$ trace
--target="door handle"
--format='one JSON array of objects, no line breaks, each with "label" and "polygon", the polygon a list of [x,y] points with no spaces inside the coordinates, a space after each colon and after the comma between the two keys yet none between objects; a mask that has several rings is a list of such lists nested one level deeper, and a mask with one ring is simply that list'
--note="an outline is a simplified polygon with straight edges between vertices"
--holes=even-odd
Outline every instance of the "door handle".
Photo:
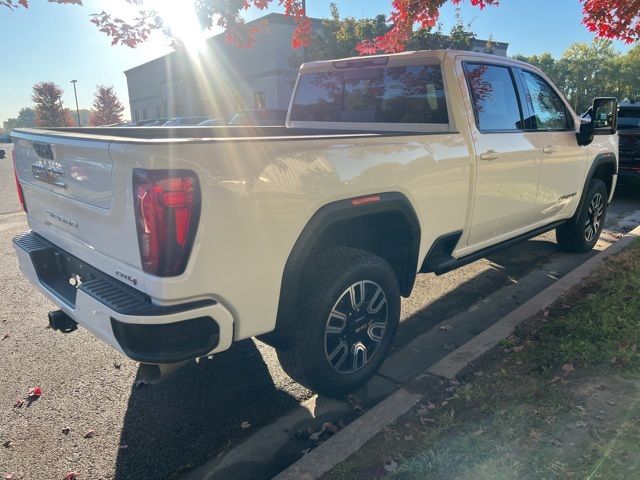
[{"label": "door handle", "polygon": [[499,157],[498,153],[492,150],[488,150],[487,152],[483,153],[480,155],[480,159],[486,161],[492,161],[498,159]]},{"label": "door handle", "polygon": [[548,154],[549,154],[553,153],[557,151],[557,148],[553,146],[547,146],[543,148],[543,153]]}]

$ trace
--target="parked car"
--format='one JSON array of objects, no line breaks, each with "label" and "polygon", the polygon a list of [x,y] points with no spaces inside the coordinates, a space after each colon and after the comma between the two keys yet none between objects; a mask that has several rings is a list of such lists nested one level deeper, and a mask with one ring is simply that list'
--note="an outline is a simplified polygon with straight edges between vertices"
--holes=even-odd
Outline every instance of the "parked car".
[{"label": "parked car", "polygon": [[197,125],[202,122],[210,119],[209,117],[203,116],[194,116],[192,117],[175,117],[170,119],[163,124],[163,126],[192,126]]},{"label": "parked car", "polygon": [[287,110],[263,109],[262,110],[255,109],[253,110],[246,110],[238,112],[233,116],[229,122],[229,125],[236,126],[284,126],[286,122]]},{"label": "parked car", "polygon": [[620,164],[619,181],[619,185],[625,185],[640,186],[640,102],[632,101],[621,102],[618,112],[619,144],[619,160]]},{"label": "parked car", "polygon": [[[537,68],[515,60],[471,52],[437,50],[308,63],[300,68],[286,126],[267,128],[202,129],[203,137],[194,138],[194,129],[166,128],[147,133],[138,129],[15,129],[16,177],[32,231],[13,239],[22,272],[59,309],[48,315],[53,330],[72,331],[79,324],[123,354],[141,363],[146,378],[158,379],[189,360],[225,351],[235,342],[257,336],[274,346],[285,371],[304,386],[326,395],[342,395],[372,378],[390,349],[399,325],[401,296],[410,296],[418,272],[445,273],[503,248],[554,229],[559,246],[571,252],[589,252],[599,238],[618,175],[615,99],[594,99],[594,118],[605,118],[604,124],[581,120],[551,81]],[[67,174],[71,167],[83,169],[82,183]]]}]

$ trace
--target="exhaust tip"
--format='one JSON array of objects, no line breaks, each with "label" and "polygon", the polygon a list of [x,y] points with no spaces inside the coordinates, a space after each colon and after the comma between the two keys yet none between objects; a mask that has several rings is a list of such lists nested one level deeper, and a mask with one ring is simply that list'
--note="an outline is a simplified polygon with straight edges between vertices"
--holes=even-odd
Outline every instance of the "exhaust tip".
[{"label": "exhaust tip", "polygon": [[59,331],[63,333],[70,333],[74,331],[78,328],[78,324],[70,317],[66,313],[61,310],[53,311],[48,313],[48,319],[50,327],[54,330]]},{"label": "exhaust tip", "polygon": [[173,374],[177,370],[187,363],[186,361],[172,364],[162,364],[161,365],[140,363],[139,373],[147,384],[157,384]]}]

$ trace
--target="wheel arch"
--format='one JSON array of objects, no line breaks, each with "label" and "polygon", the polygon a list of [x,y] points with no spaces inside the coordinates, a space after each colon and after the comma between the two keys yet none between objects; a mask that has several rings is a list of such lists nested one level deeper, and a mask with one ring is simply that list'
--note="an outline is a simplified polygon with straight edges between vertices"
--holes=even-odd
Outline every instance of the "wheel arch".
[{"label": "wheel arch", "polygon": [[397,192],[385,192],[362,197],[349,198],[324,205],[314,214],[304,227],[288,257],[282,276],[275,330],[259,338],[270,344],[280,346],[287,345],[287,331],[295,324],[297,304],[300,293],[304,271],[313,255],[323,249],[341,246],[361,249],[379,255],[389,263],[397,275],[401,294],[406,297],[411,293],[415,279],[417,267],[421,232],[417,216],[409,200],[404,194]]},{"label": "wheel arch", "polygon": [[585,200],[585,196],[589,188],[589,185],[592,179],[596,178],[602,180],[605,184],[609,196],[615,187],[614,180],[618,172],[618,167],[616,155],[612,152],[605,152],[597,155],[592,163],[584,184],[580,204],[581,209]]}]

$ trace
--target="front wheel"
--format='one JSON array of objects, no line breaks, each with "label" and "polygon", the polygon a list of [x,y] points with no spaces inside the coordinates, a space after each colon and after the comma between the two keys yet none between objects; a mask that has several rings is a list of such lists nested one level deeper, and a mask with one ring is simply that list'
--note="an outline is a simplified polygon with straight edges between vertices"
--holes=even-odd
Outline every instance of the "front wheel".
[{"label": "front wheel", "polygon": [[603,181],[598,179],[592,179],[585,199],[579,212],[570,220],[556,229],[556,238],[559,245],[565,250],[576,253],[584,253],[592,249],[597,242],[603,229],[607,208],[607,189]]},{"label": "front wheel", "polygon": [[278,350],[278,357],[285,372],[299,383],[316,392],[326,396],[341,396],[367,382],[379,368],[388,353],[398,327],[400,312],[400,296],[397,278],[392,268],[384,259],[364,251],[342,247],[326,250],[311,261],[304,279],[305,284],[298,312],[298,317],[290,348]]}]

